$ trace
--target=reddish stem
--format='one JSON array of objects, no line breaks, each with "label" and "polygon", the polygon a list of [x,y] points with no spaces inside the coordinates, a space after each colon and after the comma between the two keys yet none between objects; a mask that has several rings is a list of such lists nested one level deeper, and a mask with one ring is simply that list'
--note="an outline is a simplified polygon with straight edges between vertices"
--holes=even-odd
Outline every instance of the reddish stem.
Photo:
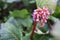
[{"label": "reddish stem", "polygon": [[34,23],[32,31],[30,38],[30,40],[33,40],[34,31],[36,30],[36,26],[37,22],[35,20]]}]

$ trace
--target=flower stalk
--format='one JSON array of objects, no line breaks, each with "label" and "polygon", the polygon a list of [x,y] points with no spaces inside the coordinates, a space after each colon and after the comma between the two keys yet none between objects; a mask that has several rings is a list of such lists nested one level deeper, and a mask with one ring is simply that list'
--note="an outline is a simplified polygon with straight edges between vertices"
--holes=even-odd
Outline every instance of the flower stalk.
[{"label": "flower stalk", "polygon": [[36,26],[37,22],[35,20],[34,23],[32,31],[30,38],[30,40],[33,40],[34,31],[36,30]]}]

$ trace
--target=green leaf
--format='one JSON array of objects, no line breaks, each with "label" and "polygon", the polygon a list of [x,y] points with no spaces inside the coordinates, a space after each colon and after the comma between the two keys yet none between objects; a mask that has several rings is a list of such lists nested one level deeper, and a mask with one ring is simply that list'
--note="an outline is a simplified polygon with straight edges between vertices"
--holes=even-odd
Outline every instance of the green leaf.
[{"label": "green leaf", "polygon": [[38,35],[40,34],[35,34],[34,36],[34,40],[54,40],[54,38],[49,34],[44,34]]},{"label": "green leaf", "polygon": [[[9,39],[14,40],[18,40],[19,38],[16,34],[18,33],[18,29],[13,25],[8,22],[5,23],[1,26],[3,27],[0,32],[3,34],[1,35],[5,35],[1,37],[1,40],[11,40]],[[13,28],[14,28],[14,29],[13,30]],[[15,34],[15,32],[16,32],[16,33]]]},{"label": "green leaf", "polygon": [[21,23],[25,26],[30,27],[32,26],[32,21],[33,23],[32,18],[28,17]]},{"label": "green leaf", "polygon": [[[30,16],[25,19],[15,18],[14,17],[10,17],[9,20],[6,23],[4,23],[3,27],[6,30],[6,32],[9,32],[7,33],[8,35],[7,35],[7,37],[5,37],[4,39],[2,38],[3,40],[6,39],[10,40],[11,39],[12,40],[12,38],[17,40],[24,40],[25,39],[25,40],[29,40],[30,39],[31,29],[30,28],[32,27],[32,19],[30,18]],[[26,32],[26,35],[24,37],[22,33],[23,32],[23,26],[22,25],[24,25],[24,28],[26,26],[29,29],[28,32]],[[9,37],[10,39],[6,38]],[[2,31],[3,33],[6,33]],[[10,34],[8,34],[8,33],[10,33]],[[8,36],[8,35],[10,35],[10,36]],[[14,38],[13,37],[14,37]]]},{"label": "green leaf", "polygon": [[21,9],[23,10],[15,10],[12,12],[11,12],[10,16],[21,18],[23,18],[27,17],[29,13],[26,9]]},{"label": "green leaf", "polygon": [[50,25],[47,23],[46,22],[44,27],[40,27],[40,26],[41,25],[37,24],[37,28],[44,33],[46,33],[49,29]]},{"label": "green leaf", "polygon": [[53,14],[53,10],[54,12],[56,7],[57,1],[58,0],[54,1],[56,0],[36,0],[36,3],[37,7],[41,7],[45,6],[49,8],[49,9]]},{"label": "green leaf", "polygon": [[53,16],[50,16],[49,19],[54,23],[58,21],[59,21],[59,19]]},{"label": "green leaf", "polygon": [[52,16],[53,16],[60,19],[60,6],[57,6],[55,12]]}]

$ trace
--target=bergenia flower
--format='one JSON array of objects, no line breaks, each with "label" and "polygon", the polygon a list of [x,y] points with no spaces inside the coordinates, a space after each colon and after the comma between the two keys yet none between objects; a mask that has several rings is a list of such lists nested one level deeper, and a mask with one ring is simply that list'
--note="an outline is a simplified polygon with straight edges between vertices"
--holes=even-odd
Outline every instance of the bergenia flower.
[{"label": "bergenia flower", "polygon": [[44,8],[38,8],[34,10],[33,15],[33,20],[37,22],[40,22],[40,26],[42,27],[46,24],[44,23],[47,22],[48,17],[50,14],[50,13],[47,7],[42,7]]},{"label": "bergenia flower", "polygon": [[34,23],[33,27],[34,26],[32,30],[32,32],[30,38],[32,40],[33,40],[34,31],[36,31],[36,25],[39,21],[41,27],[44,27],[45,23],[46,23],[48,18],[50,14],[50,13],[47,7],[42,7],[44,8],[39,8],[35,9],[32,16],[33,16]]}]

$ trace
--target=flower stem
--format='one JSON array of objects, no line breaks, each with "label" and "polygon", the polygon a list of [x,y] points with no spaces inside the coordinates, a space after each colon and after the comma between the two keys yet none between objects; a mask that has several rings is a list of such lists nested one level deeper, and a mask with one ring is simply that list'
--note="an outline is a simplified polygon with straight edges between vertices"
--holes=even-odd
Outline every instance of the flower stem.
[{"label": "flower stem", "polygon": [[33,40],[34,31],[36,30],[36,26],[37,22],[35,20],[34,23],[32,31],[30,38],[30,40]]}]

